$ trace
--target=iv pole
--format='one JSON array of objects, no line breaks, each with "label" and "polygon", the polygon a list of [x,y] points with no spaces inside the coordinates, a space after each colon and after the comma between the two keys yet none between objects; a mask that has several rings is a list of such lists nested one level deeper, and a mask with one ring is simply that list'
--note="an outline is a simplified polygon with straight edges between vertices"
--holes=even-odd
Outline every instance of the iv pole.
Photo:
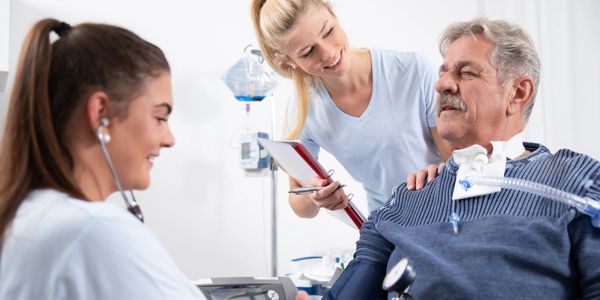
[{"label": "iv pole", "polygon": [[[246,102],[246,112],[249,112],[249,106],[250,102],[259,101],[263,100],[270,91],[274,89],[276,83],[269,70],[263,67],[263,56],[259,49],[252,49],[249,45],[244,48],[244,53],[259,56],[259,63],[255,66],[247,61],[240,60],[222,76],[222,79],[233,92],[237,100]],[[278,272],[277,267],[277,207],[276,202],[277,196],[277,174],[278,166],[271,157],[269,166],[271,186],[271,248],[271,276],[276,277]],[[272,140],[276,133],[276,106],[274,92],[271,105],[272,121],[270,133]],[[257,68],[251,70],[248,68]],[[248,59],[249,55],[244,58]]]},{"label": "iv pole", "polygon": [[[276,203],[277,195],[277,174],[278,168],[275,161],[271,156],[270,161],[271,185],[271,276],[276,278],[277,274],[278,257],[277,254],[277,207]],[[273,139],[276,133],[275,131],[276,121],[276,111],[275,96],[273,96],[271,107],[272,111],[272,119],[271,138]]]}]

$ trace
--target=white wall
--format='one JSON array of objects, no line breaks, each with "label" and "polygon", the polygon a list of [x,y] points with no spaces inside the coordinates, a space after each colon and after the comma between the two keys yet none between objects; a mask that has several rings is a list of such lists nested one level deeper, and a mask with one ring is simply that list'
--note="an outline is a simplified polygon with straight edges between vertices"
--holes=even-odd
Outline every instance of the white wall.
[{"label": "white wall", "polygon": [[[277,127],[282,124],[284,105],[291,92],[290,83],[283,81],[277,95],[254,105],[247,117],[241,103],[236,102],[219,78],[220,74],[238,59],[243,48],[254,41],[247,0],[211,1],[172,1],[62,0],[58,1],[12,0],[10,10],[10,69],[15,70],[20,46],[29,27],[38,19],[51,16],[74,24],[84,21],[104,22],[124,26],[160,46],[165,52],[172,66],[175,107],[171,122],[177,140],[175,148],[163,151],[153,170],[151,188],[137,194],[146,216],[148,226],[153,230],[186,274],[191,277],[251,275],[267,276],[269,253],[269,177],[247,178],[238,167],[237,133],[251,127],[270,132],[272,123],[271,108],[275,106]],[[600,125],[600,98],[597,89],[600,79],[600,22],[595,18],[600,12],[600,2],[595,0],[557,0],[507,1],[473,0],[451,1],[337,0],[334,6],[353,46],[422,51],[437,62],[441,61],[437,49],[437,40],[444,27],[451,22],[469,19],[481,14],[517,22],[530,31],[541,53],[543,69],[541,90],[526,134],[529,140],[545,143],[553,150],[568,147],[600,159],[600,141],[596,132]],[[280,254],[279,259],[281,273],[289,272],[289,258],[320,253],[330,249],[352,249],[359,233],[322,213],[316,219],[306,220],[295,217],[287,204],[287,178],[280,173],[278,198]],[[330,156],[323,155],[323,164],[336,170],[336,178],[349,184],[348,191],[357,195],[357,204],[366,210],[362,190]],[[0,93],[0,118],[4,119],[13,74],[9,75],[7,91]]]},{"label": "white wall", "polygon": [[3,92],[5,89],[8,75],[9,65],[9,15],[10,7],[9,9],[10,0],[0,0],[0,92]]}]

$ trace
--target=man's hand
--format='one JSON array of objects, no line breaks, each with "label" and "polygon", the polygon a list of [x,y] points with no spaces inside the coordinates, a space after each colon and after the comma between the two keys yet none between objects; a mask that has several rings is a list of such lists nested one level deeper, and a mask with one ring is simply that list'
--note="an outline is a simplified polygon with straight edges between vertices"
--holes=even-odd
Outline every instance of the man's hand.
[{"label": "man's hand", "polygon": [[442,171],[446,164],[442,162],[438,165],[432,164],[414,173],[410,173],[407,177],[406,182],[407,182],[406,186],[407,190],[412,190],[414,189],[419,190],[423,188],[427,179],[427,183],[431,183],[438,174]]},{"label": "man's hand", "polygon": [[296,295],[296,300],[309,300],[310,298],[307,292],[303,291],[298,291]]}]

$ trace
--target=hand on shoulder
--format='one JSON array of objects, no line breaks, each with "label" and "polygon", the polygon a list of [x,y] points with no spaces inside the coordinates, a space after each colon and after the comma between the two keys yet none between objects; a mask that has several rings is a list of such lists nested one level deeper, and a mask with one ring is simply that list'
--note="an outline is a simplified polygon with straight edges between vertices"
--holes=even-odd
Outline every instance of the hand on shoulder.
[{"label": "hand on shoulder", "polygon": [[426,183],[431,183],[440,173],[446,165],[443,162],[437,165],[432,164],[422,169],[408,175],[406,181],[406,186],[407,190],[419,190],[423,188]]}]

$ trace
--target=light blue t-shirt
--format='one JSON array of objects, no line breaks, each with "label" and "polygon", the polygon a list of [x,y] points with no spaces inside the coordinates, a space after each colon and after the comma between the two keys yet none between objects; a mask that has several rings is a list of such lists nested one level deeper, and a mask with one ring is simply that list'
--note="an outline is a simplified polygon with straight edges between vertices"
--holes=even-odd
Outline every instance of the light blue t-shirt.
[{"label": "light blue t-shirt", "polygon": [[321,147],[332,154],[347,170],[355,180],[362,183],[366,192],[370,211],[383,205],[392,191],[393,187],[404,182],[407,175],[433,163],[441,162],[429,129],[435,126],[435,92],[434,85],[438,76],[436,68],[414,52],[401,52],[370,49],[372,65],[373,89],[369,106],[359,118],[346,114],[336,106],[323,84],[319,81],[313,88],[310,95],[308,116],[300,138],[301,142],[316,157]]},{"label": "light blue t-shirt", "polygon": [[41,299],[188,299],[198,300],[205,298],[197,287],[180,271],[161,244],[145,225],[125,210],[107,202],[91,202],[74,199],[63,193],[49,188],[31,191],[19,208],[5,238],[0,260],[0,299],[26,300]]}]

